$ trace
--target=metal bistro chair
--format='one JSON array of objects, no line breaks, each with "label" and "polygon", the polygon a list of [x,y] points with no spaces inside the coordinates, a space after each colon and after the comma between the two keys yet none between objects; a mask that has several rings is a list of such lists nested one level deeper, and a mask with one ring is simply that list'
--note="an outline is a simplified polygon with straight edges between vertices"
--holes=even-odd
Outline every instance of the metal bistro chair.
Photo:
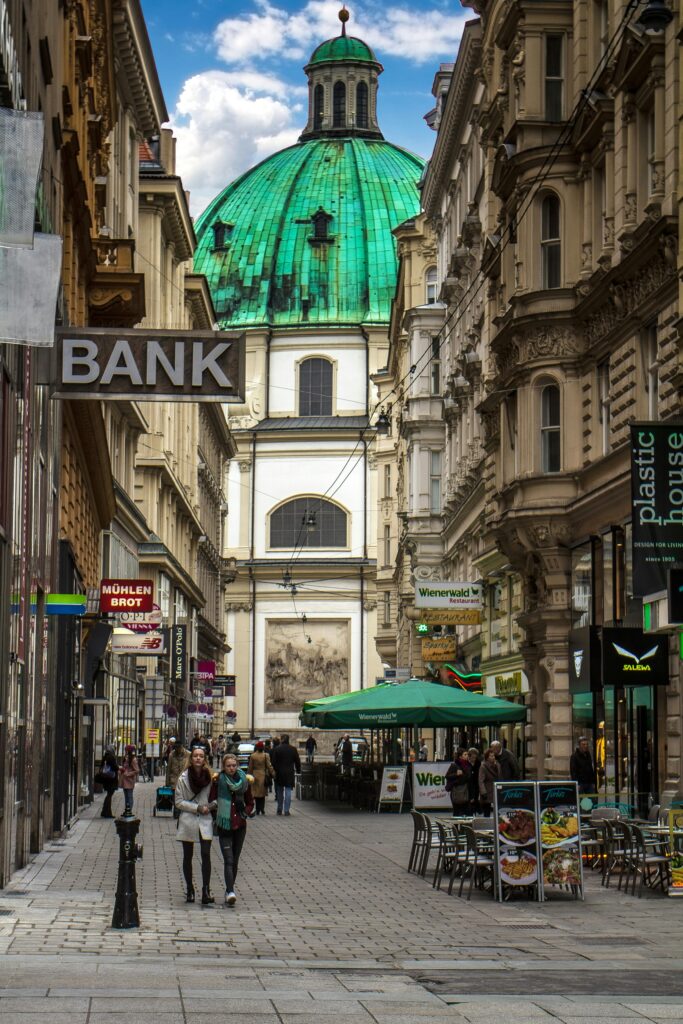
[{"label": "metal bistro chair", "polygon": [[668,854],[665,850],[665,841],[661,840],[654,843],[648,843],[642,828],[633,824],[629,826],[632,836],[633,871],[634,875],[633,879],[632,894],[636,895],[636,883],[638,874],[640,874],[640,882],[637,895],[641,898],[645,882],[651,889],[659,882],[662,892],[666,892],[666,887],[670,882],[670,859]]},{"label": "metal bistro chair", "polygon": [[[483,874],[489,873],[493,880],[494,863],[493,858],[479,849],[475,833],[471,826],[463,825],[460,830],[464,834],[466,845],[466,853],[462,866],[458,896],[462,895],[466,875],[469,870],[469,886],[467,896],[467,901],[471,899],[473,885],[478,875],[480,882]],[[449,894],[452,892],[454,877],[452,876],[449,885]]]},{"label": "metal bistro chair", "polygon": [[421,877],[425,877],[432,849],[439,849],[440,845],[440,837],[435,823],[428,814],[424,814],[426,832],[425,843],[421,861],[418,871]]},{"label": "metal bistro chair", "polygon": [[444,872],[450,872],[455,875],[460,855],[464,849],[460,835],[460,827],[457,822],[450,820],[437,819],[436,824],[440,841],[437,862],[432,886],[440,890]]},{"label": "metal bistro chair", "polygon": [[607,888],[610,884],[612,873],[618,866],[620,878],[618,887],[621,888],[622,876],[626,868],[626,848],[624,844],[624,833],[616,827],[616,822],[605,820],[602,825],[604,832],[604,846],[602,872],[602,885]]},{"label": "metal bistro chair", "polygon": [[427,831],[425,819],[425,815],[411,808],[410,812],[413,820],[413,838],[407,870],[410,872],[414,870],[419,873],[419,865],[426,843]]}]

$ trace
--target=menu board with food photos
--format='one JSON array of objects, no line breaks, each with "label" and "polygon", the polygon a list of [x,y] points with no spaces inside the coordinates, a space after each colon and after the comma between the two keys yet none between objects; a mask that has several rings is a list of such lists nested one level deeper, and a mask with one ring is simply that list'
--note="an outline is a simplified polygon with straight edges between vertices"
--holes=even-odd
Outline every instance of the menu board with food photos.
[{"label": "menu board with food photos", "polygon": [[503,900],[511,888],[526,889],[529,899],[542,899],[539,877],[540,850],[536,795],[536,785],[532,782],[506,782],[495,784],[494,799],[495,851],[498,899]]},{"label": "menu board with food photos", "polygon": [[583,866],[581,844],[578,788],[575,781],[561,782],[537,782],[539,825],[543,865],[542,878],[544,892],[546,896],[553,891],[564,891],[583,898]]},{"label": "menu board with food photos", "polygon": [[383,772],[378,805],[378,809],[384,804],[398,805],[400,809],[403,802],[408,765],[389,766],[385,764]]}]

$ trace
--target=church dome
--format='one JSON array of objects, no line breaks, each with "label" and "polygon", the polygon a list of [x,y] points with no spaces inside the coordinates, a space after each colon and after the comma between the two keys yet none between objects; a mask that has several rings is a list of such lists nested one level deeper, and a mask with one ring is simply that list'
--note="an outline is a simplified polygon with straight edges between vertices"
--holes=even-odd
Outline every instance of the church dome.
[{"label": "church dome", "polygon": [[364,42],[356,37],[341,35],[324,42],[315,49],[310,59],[310,65],[326,62],[334,62],[345,61],[378,63],[372,49]]},{"label": "church dome", "polygon": [[317,47],[307,67],[310,100],[308,122],[298,143],[269,157],[236,180],[215,198],[196,223],[195,271],[206,276],[221,327],[388,324],[396,285],[397,259],[393,230],[404,221],[420,213],[418,185],[425,161],[383,139],[376,117],[377,79],[382,70],[369,46],[345,33],[348,11],[341,10],[342,35]]}]

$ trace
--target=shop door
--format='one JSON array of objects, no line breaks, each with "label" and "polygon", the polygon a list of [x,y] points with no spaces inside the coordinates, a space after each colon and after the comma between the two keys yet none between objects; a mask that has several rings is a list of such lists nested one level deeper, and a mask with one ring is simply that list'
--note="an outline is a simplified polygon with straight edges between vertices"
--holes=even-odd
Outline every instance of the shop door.
[{"label": "shop door", "polygon": [[629,711],[629,801],[635,808],[639,817],[646,817],[651,803],[655,801],[658,788],[657,779],[657,760],[655,756],[656,747],[654,703],[656,689],[652,687],[636,687],[628,689]]}]

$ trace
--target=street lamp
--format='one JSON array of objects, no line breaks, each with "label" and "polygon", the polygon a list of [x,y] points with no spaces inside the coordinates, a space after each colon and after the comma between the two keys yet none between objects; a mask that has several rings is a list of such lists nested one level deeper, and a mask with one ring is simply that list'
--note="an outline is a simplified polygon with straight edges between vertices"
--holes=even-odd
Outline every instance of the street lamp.
[{"label": "street lamp", "polygon": [[[382,408],[375,425],[375,429],[378,436],[388,436],[391,428],[391,421],[389,416],[383,406]],[[389,413],[392,407],[389,406]]]},{"label": "street lamp", "polygon": [[648,0],[647,5],[637,20],[637,22],[644,30],[658,33],[665,30],[672,20],[674,16],[672,12],[666,5],[663,0]]}]

